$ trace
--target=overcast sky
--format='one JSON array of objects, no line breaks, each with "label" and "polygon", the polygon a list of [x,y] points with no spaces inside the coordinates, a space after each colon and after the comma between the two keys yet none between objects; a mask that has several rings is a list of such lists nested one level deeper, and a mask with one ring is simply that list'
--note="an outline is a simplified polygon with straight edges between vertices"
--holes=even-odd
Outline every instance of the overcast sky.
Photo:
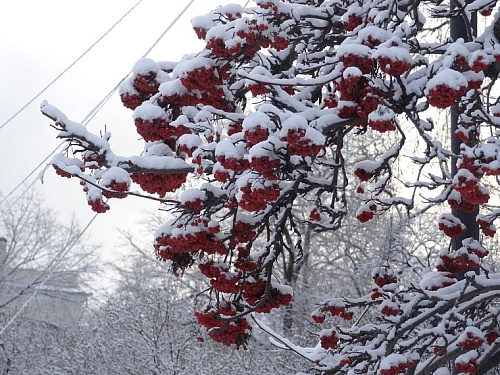
[{"label": "overcast sky", "polygon": [[[39,113],[39,104],[45,99],[63,111],[72,120],[81,121],[131,69],[133,65],[149,48],[187,4],[188,0],[144,0],[91,51],[10,123],[0,129],[0,191],[7,196],[60,142],[55,139],[57,132],[49,127],[50,121]],[[28,0],[24,1],[3,1],[0,7],[0,126],[38,93],[72,63],[134,5],[139,0],[89,0],[85,1],[49,0]],[[190,21],[194,16],[206,13],[226,0],[195,0],[193,4],[148,56],[156,60],[178,60],[184,54],[198,51],[201,46],[190,26]],[[117,154],[126,155],[141,152],[143,145],[134,129],[130,111],[121,105],[119,97],[116,92],[103,110],[90,122],[88,128],[97,131],[106,129],[112,133],[111,143]],[[58,210],[64,220],[75,213],[84,226],[93,215],[77,180],[60,178],[50,169],[46,172],[44,185],[37,182],[48,202]],[[92,236],[104,242],[106,252],[116,243],[116,233],[106,236],[113,227],[133,228],[144,208],[154,211],[158,206],[133,197],[122,200],[110,200],[111,210],[99,216],[92,228]],[[36,174],[27,181],[33,182]]]}]

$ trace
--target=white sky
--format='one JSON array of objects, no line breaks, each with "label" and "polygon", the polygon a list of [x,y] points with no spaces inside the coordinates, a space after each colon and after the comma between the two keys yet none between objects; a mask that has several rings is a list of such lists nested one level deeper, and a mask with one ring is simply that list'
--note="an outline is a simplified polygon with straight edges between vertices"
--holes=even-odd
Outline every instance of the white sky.
[{"label": "white sky", "polygon": [[[0,191],[6,196],[61,142],[55,139],[57,132],[49,127],[50,121],[39,112],[39,105],[44,98],[63,111],[72,120],[81,121],[131,69],[133,65],[149,48],[187,4],[188,0],[145,0],[130,14],[88,54],[10,123],[0,130]],[[6,121],[75,60],[139,0],[89,0],[85,1],[51,0],[4,1],[0,6],[0,125]],[[128,155],[141,152],[143,144],[135,130],[130,111],[122,106],[117,92],[98,115],[91,122],[88,127],[95,132],[105,128],[112,133],[111,143],[117,154]],[[202,46],[191,29],[190,21],[195,15],[205,14],[227,0],[196,0],[148,57],[158,60],[178,60],[183,54],[195,52]],[[106,235],[112,227],[133,228],[146,208],[151,212],[160,206],[130,196],[124,200],[110,200],[111,210],[99,216],[91,230],[92,236],[105,244],[103,252],[116,252],[117,234]],[[37,183],[50,204],[60,212],[63,219],[75,214],[84,226],[93,214],[76,179],[69,180],[57,176],[50,168],[45,175],[44,185]],[[245,1],[231,0],[243,5]],[[34,181],[35,173],[27,182]]]}]

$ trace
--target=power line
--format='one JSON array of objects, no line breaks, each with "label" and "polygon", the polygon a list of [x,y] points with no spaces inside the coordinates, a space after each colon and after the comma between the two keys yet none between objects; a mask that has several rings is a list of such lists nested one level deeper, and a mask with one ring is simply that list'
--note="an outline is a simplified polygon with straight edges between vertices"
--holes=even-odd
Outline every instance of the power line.
[{"label": "power line", "polygon": [[196,0],[191,0],[186,6],[176,17],[165,30],[164,30],[153,44],[146,52],[142,57],[144,57],[148,55],[160,41],[165,35],[177,22],[182,16],[189,8],[194,2]]},{"label": "power line", "polygon": [[102,35],[74,61],[48,84],[37,94],[2,124],[0,126],[0,130],[8,124],[22,112],[31,104],[38,98],[49,88],[63,75],[77,63],[89,52],[105,37],[129,14],[144,0],[140,0],[131,8],[117,21]]}]

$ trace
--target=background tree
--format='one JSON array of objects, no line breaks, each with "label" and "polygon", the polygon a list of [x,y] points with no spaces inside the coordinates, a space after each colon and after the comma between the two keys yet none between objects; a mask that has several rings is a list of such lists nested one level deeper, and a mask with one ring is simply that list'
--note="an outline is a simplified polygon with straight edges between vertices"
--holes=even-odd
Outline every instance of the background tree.
[{"label": "background tree", "polygon": [[84,315],[89,288],[88,283],[98,270],[95,251],[96,247],[87,243],[81,229],[75,221],[61,222],[57,213],[45,205],[40,195],[34,190],[28,190],[21,196],[8,200],[2,197],[0,203],[0,263],[0,364],[1,373],[55,373],[62,370],[65,359],[61,354],[62,342],[67,342],[67,337],[73,336],[76,332],[69,332],[70,325],[75,324]]},{"label": "background tree", "polygon": [[[373,269],[371,291],[355,298],[327,298],[312,316],[318,324],[319,343],[314,349],[303,349],[266,329],[284,346],[309,359],[318,371],[334,373],[395,374],[400,372],[443,375],[453,367],[468,374],[484,373],[497,364],[499,346],[498,311],[493,307],[500,290],[496,275],[486,270],[480,275],[466,271],[479,268],[488,251],[477,238],[455,239],[468,229],[449,209],[472,212],[480,205],[481,210],[476,219],[483,236],[495,236],[494,222],[500,213],[486,185],[500,174],[498,100],[494,90],[500,51],[496,34],[498,15],[490,16],[496,1],[454,2],[453,9],[433,1],[389,2],[380,0],[364,1],[255,0],[256,7],[244,8],[233,4],[217,8],[211,13],[193,20],[194,30],[207,46],[177,63],[140,60],[119,91],[125,106],[132,109],[136,129],[146,142],[142,156],[122,157],[111,152],[109,132],[97,137],[44,101],[41,111],[53,120],[60,138],[67,139],[73,152],[53,158],[52,164],[60,175],[79,178],[93,210],[104,213],[110,207],[103,199],[140,195],[165,203],[173,216],[154,234],[157,256],[170,262],[177,276],[196,263],[210,285],[206,292],[210,302],[194,315],[215,341],[244,348],[252,330],[248,317],[290,304],[294,281],[287,270],[307,260],[308,231],[327,233],[340,229],[350,215],[363,223],[385,213],[398,217],[395,228],[401,228],[402,212],[424,212],[445,203],[436,225],[448,238],[442,248],[438,240],[429,253],[437,254],[436,271],[426,273],[419,282],[401,283],[390,263],[394,237],[385,242],[387,263]],[[459,104],[459,128],[454,135],[463,142],[458,155],[449,150],[430,116]],[[437,23],[428,24],[423,12],[425,8],[444,25],[451,18],[462,17],[470,42],[445,38],[426,42],[424,38]],[[470,15],[479,11],[489,26],[475,38]],[[190,173],[199,187],[184,190],[178,199],[169,194],[183,185]],[[349,145],[361,144],[363,157],[349,151]],[[353,190],[358,194],[361,205],[347,199]],[[132,181],[142,188],[144,195],[133,192]],[[384,139],[380,148],[365,140]],[[451,163],[457,164],[458,173],[451,175]],[[278,272],[279,261],[285,260],[284,272]],[[308,205],[306,218],[295,213],[304,209]]]}]

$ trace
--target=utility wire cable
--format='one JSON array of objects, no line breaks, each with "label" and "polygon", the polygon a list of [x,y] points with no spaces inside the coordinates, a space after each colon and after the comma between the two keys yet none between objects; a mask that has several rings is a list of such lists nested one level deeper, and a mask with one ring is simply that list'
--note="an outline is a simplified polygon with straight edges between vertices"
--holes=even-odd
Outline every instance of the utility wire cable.
[{"label": "utility wire cable", "polygon": [[68,71],[86,55],[114,29],[118,24],[122,22],[124,18],[130,14],[138,5],[145,0],[140,0],[131,8],[117,21],[102,35],[74,61],[48,84],[30,100],[22,107],[3,123],[0,126],[0,130],[8,124],[22,112],[39,97]]},{"label": "utility wire cable", "polygon": [[160,35],[150,48],[148,49],[142,57],[146,56],[152,51],[165,35],[177,22],[184,14],[194,2],[196,0],[191,0],[169,25]]}]

